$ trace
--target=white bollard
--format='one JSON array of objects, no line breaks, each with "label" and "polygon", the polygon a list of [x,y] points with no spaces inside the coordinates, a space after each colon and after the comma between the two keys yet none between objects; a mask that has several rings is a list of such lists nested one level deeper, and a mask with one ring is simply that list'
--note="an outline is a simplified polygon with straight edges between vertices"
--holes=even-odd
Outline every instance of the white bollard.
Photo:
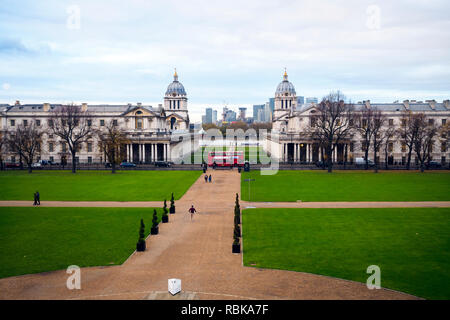
[{"label": "white bollard", "polygon": [[179,279],[169,279],[168,282],[168,291],[173,295],[175,295],[181,291],[181,280]]}]

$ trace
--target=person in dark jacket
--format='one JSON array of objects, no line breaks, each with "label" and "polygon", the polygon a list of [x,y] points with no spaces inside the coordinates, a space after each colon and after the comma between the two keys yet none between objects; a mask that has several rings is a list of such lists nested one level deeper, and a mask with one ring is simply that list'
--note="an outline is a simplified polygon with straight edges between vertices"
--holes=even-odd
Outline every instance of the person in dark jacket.
[{"label": "person in dark jacket", "polygon": [[212,175],[209,175],[209,179],[208,177],[209,183],[211,183],[212,177]]},{"label": "person in dark jacket", "polygon": [[37,205],[37,195],[38,194],[34,193],[34,199],[33,206]]},{"label": "person in dark jacket", "polygon": [[36,191],[36,199],[37,205],[40,205],[40,195],[38,191]]},{"label": "person in dark jacket", "polygon": [[206,184],[208,181],[208,175],[204,175],[206,176],[204,177]]}]

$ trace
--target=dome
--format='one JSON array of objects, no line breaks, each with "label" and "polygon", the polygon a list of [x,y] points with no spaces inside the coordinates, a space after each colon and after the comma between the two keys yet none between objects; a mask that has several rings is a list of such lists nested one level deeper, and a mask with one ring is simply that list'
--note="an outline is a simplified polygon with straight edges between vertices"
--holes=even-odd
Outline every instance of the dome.
[{"label": "dome", "polygon": [[174,81],[169,85],[166,91],[166,96],[173,95],[186,95],[186,93],[184,87],[178,80],[178,76],[176,70],[174,76]]},{"label": "dome", "polygon": [[294,95],[296,94],[296,92],[293,84],[290,82],[288,80],[287,72],[285,71],[283,80],[278,86],[276,90],[276,95],[281,95],[286,93],[287,92]]}]

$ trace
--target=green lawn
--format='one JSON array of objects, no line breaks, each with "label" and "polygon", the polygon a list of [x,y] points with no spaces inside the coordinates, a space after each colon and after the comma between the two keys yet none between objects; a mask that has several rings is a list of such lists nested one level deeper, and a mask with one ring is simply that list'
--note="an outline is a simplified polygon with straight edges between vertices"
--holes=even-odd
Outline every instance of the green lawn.
[{"label": "green lawn", "polygon": [[[122,264],[131,254],[135,249],[139,235],[140,219],[144,219],[147,235],[150,230],[153,213],[153,208],[79,208],[13,207],[0,207],[0,278],[10,276],[64,269],[71,265],[77,265],[81,267]],[[159,218],[163,209],[158,209]]]},{"label": "green lawn", "polygon": [[450,299],[450,208],[409,208],[407,209],[248,209],[243,211],[243,235],[244,265],[258,267],[291,270],[331,276],[366,283],[369,276],[366,272],[368,265],[378,265],[381,269],[381,286],[405,292],[428,299]]},{"label": "green lawn", "polygon": [[450,173],[437,171],[424,173],[399,171],[393,172],[381,172],[376,174],[371,171],[366,172],[358,171],[337,171],[330,174],[325,171],[280,171],[276,174],[263,176],[258,170],[242,173],[241,182],[242,200],[249,200],[248,189],[248,183],[243,180],[251,178],[256,180],[251,182],[250,189],[251,201],[369,201],[450,201]]},{"label": "green lawn", "polygon": [[179,199],[197,179],[202,171],[197,171],[122,171],[112,174],[108,171],[78,171],[75,175],[68,171],[35,171],[31,174],[19,171],[12,171],[0,172],[0,200],[28,200],[32,201],[34,192],[38,189],[42,201],[48,200],[75,201],[150,201],[169,200],[173,191],[175,199]]}]

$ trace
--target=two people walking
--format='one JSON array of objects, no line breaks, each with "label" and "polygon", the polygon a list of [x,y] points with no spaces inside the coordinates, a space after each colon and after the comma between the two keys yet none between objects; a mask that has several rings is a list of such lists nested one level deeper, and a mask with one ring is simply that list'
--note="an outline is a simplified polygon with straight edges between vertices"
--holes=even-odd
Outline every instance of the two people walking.
[{"label": "two people walking", "polygon": [[37,190],[34,194],[34,201],[33,205],[40,205],[40,195],[38,191]]},{"label": "two people walking", "polygon": [[206,184],[209,180],[210,184],[212,181],[212,175],[205,175],[204,180],[205,178],[205,182]]}]

